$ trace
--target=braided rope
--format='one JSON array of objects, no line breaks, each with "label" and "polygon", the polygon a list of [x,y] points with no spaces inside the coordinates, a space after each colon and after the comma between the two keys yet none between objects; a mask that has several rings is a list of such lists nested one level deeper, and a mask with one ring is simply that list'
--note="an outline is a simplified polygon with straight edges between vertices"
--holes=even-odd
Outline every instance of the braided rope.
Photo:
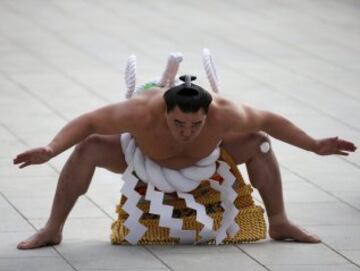
[{"label": "braided rope", "polygon": [[181,53],[174,53],[174,65],[173,65],[171,70],[170,71],[168,79],[168,85],[169,87],[173,87],[175,83],[176,79],[176,76],[178,72],[181,61],[182,63],[183,57]]},{"label": "braided rope", "polygon": [[125,71],[125,82],[127,87],[126,98],[129,99],[133,94],[135,89],[136,83],[136,56],[134,55],[130,55],[128,58]]},{"label": "braided rope", "polygon": [[[147,184],[146,198],[150,203],[150,212],[160,216],[159,225],[170,229],[169,236],[180,239],[180,243],[194,243],[196,234],[194,231],[182,230],[181,220],[172,218],[172,208],[163,204],[164,193],[169,192],[177,192],[178,196],[186,201],[187,206],[194,209],[197,213],[196,220],[204,225],[203,230],[199,233],[202,237],[200,242],[206,242],[215,237],[216,244],[220,244],[227,236],[236,234],[239,230],[238,224],[236,226],[235,218],[239,210],[235,207],[234,202],[237,196],[232,186],[236,178],[230,171],[230,167],[225,163],[218,160],[220,154],[218,146],[208,157],[201,160],[193,166],[181,170],[177,170],[161,167],[154,162],[148,157],[142,154],[141,150],[137,147],[134,139],[130,133],[122,133],[120,139],[123,152],[127,163],[133,172],[135,172],[137,177]],[[209,180],[211,186],[219,192],[223,203],[222,205],[225,210],[220,229],[216,231],[212,230],[213,225],[213,221],[206,213],[204,206],[196,203],[192,194],[187,192],[193,191],[205,179]],[[137,205],[139,198],[134,189],[135,180],[132,180],[135,176],[128,173],[123,175],[124,184],[122,190],[123,195],[127,197],[126,206],[126,211],[130,215],[124,224],[130,231],[131,235],[124,238],[133,244],[139,241],[144,234],[144,229],[138,224],[139,212]],[[210,179],[216,171],[215,161],[219,162],[218,174],[224,178],[224,182],[221,184],[214,180]]]},{"label": "braided rope", "polygon": [[206,73],[207,76],[211,86],[212,90],[217,93],[219,92],[219,88],[220,82],[215,66],[215,64],[210,54],[210,50],[206,48],[204,48],[203,51],[203,63]]},{"label": "braided rope", "polygon": [[185,168],[181,170],[174,170],[169,168],[161,167],[158,165],[148,157],[143,154],[138,146],[136,146],[135,140],[130,133],[123,133],[121,136],[121,144],[127,164],[132,164],[139,178],[146,183],[151,183],[159,189],[165,192],[173,192],[177,191],[182,192],[188,192],[196,188],[202,180],[206,179],[212,176],[216,170],[216,165],[215,163],[218,159],[220,155],[220,148],[216,147],[210,155],[199,161],[200,167],[197,162],[194,166]]},{"label": "braided rope", "polygon": [[167,65],[158,84],[161,87],[169,86],[173,86],[175,79],[175,77],[179,68],[179,66],[183,58],[182,54],[178,52],[174,53],[170,53],[168,58]]}]

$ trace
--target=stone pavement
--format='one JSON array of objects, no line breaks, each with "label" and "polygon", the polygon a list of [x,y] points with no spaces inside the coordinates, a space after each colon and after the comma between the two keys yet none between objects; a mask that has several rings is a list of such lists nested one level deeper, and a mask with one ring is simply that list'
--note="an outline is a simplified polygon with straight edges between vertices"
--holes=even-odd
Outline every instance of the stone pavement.
[{"label": "stone pavement", "polygon": [[72,0],[58,1],[32,0],[0,0],[0,270],[214,270],[360,270],[360,151],[348,157],[321,157],[273,140],[273,144],[282,170],[286,203],[289,215],[296,223],[322,237],[323,243],[314,245],[266,240],[252,244],[213,247],[201,246],[162,247],[158,246],[112,246],[109,241],[110,225],[115,216],[115,205],[118,200],[121,183],[120,176],[98,169],[89,192],[79,200],[66,224],[63,243],[59,246],[29,251],[18,251],[15,244],[40,229],[48,217],[58,175],[71,150],[65,152],[44,165],[31,167],[21,170],[12,165],[12,158],[25,149],[46,144],[66,122],[82,113],[124,98],[123,72],[126,59],[131,52],[137,54],[139,82],[156,77],[162,72],[168,52],[181,51],[185,57],[180,72],[198,74],[201,84],[208,86],[201,62],[201,48],[210,48],[217,64],[222,81],[222,94],[236,101],[247,103],[283,114],[315,137],[339,136],[360,144],[360,2],[355,0],[290,1],[286,0],[221,1],[209,0],[189,1]]}]

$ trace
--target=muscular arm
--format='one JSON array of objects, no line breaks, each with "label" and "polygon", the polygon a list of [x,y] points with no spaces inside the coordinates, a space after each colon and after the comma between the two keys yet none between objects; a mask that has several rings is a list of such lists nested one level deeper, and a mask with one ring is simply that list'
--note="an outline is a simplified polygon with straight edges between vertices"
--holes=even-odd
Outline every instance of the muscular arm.
[{"label": "muscular arm", "polygon": [[135,98],[128,101],[104,107],[94,111],[82,115],[76,118],[63,127],[50,143],[47,146],[31,149],[16,156],[14,160],[13,159],[14,164],[20,164],[20,168],[23,168],[33,164],[40,164],[46,162],[53,157],[81,141],[91,134],[114,134],[126,132],[134,132],[135,122],[144,119],[141,115],[143,104]]},{"label": "muscular arm", "polygon": [[306,133],[300,128],[283,116],[268,111],[258,110],[246,105],[241,106],[243,107],[231,106],[231,118],[234,122],[233,129],[244,132],[249,132],[264,131],[273,137],[303,149],[314,152],[318,154],[340,154],[347,155],[347,153],[342,151],[355,151],[356,147],[353,143],[339,139],[336,137],[317,140]]},{"label": "muscular arm", "polygon": [[134,118],[136,114],[136,101],[126,101],[101,108],[91,112],[86,113],[74,119],[64,126],[48,145],[48,146],[52,151],[54,156],[60,153],[81,141],[91,134],[116,134],[131,131]]}]

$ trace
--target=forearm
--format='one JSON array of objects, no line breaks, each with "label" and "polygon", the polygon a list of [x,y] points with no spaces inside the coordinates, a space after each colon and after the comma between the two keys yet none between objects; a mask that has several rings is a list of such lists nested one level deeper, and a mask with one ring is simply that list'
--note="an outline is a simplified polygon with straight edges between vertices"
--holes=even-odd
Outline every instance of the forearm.
[{"label": "forearm", "polygon": [[309,151],[315,151],[317,142],[316,140],[307,134],[301,129],[291,122],[285,118],[279,115],[267,111],[267,116],[263,126],[263,130],[273,137],[290,144]]},{"label": "forearm", "polygon": [[86,114],[85,114],[71,121],[60,130],[59,132],[48,145],[51,150],[53,157],[59,154],[69,148],[78,143],[84,139],[93,132],[92,126],[90,121]]}]

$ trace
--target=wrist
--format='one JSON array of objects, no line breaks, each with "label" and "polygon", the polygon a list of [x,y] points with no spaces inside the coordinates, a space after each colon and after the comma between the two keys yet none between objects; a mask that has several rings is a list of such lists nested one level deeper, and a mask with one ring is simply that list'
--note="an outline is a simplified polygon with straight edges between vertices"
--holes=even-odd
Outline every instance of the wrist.
[{"label": "wrist", "polygon": [[50,144],[46,146],[45,147],[46,151],[50,154],[51,157],[54,157],[55,155],[54,147]]},{"label": "wrist", "polygon": [[319,141],[319,140],[314,139],[311,145],[310,151],[313,152],[317,154],[318,153]]}]

